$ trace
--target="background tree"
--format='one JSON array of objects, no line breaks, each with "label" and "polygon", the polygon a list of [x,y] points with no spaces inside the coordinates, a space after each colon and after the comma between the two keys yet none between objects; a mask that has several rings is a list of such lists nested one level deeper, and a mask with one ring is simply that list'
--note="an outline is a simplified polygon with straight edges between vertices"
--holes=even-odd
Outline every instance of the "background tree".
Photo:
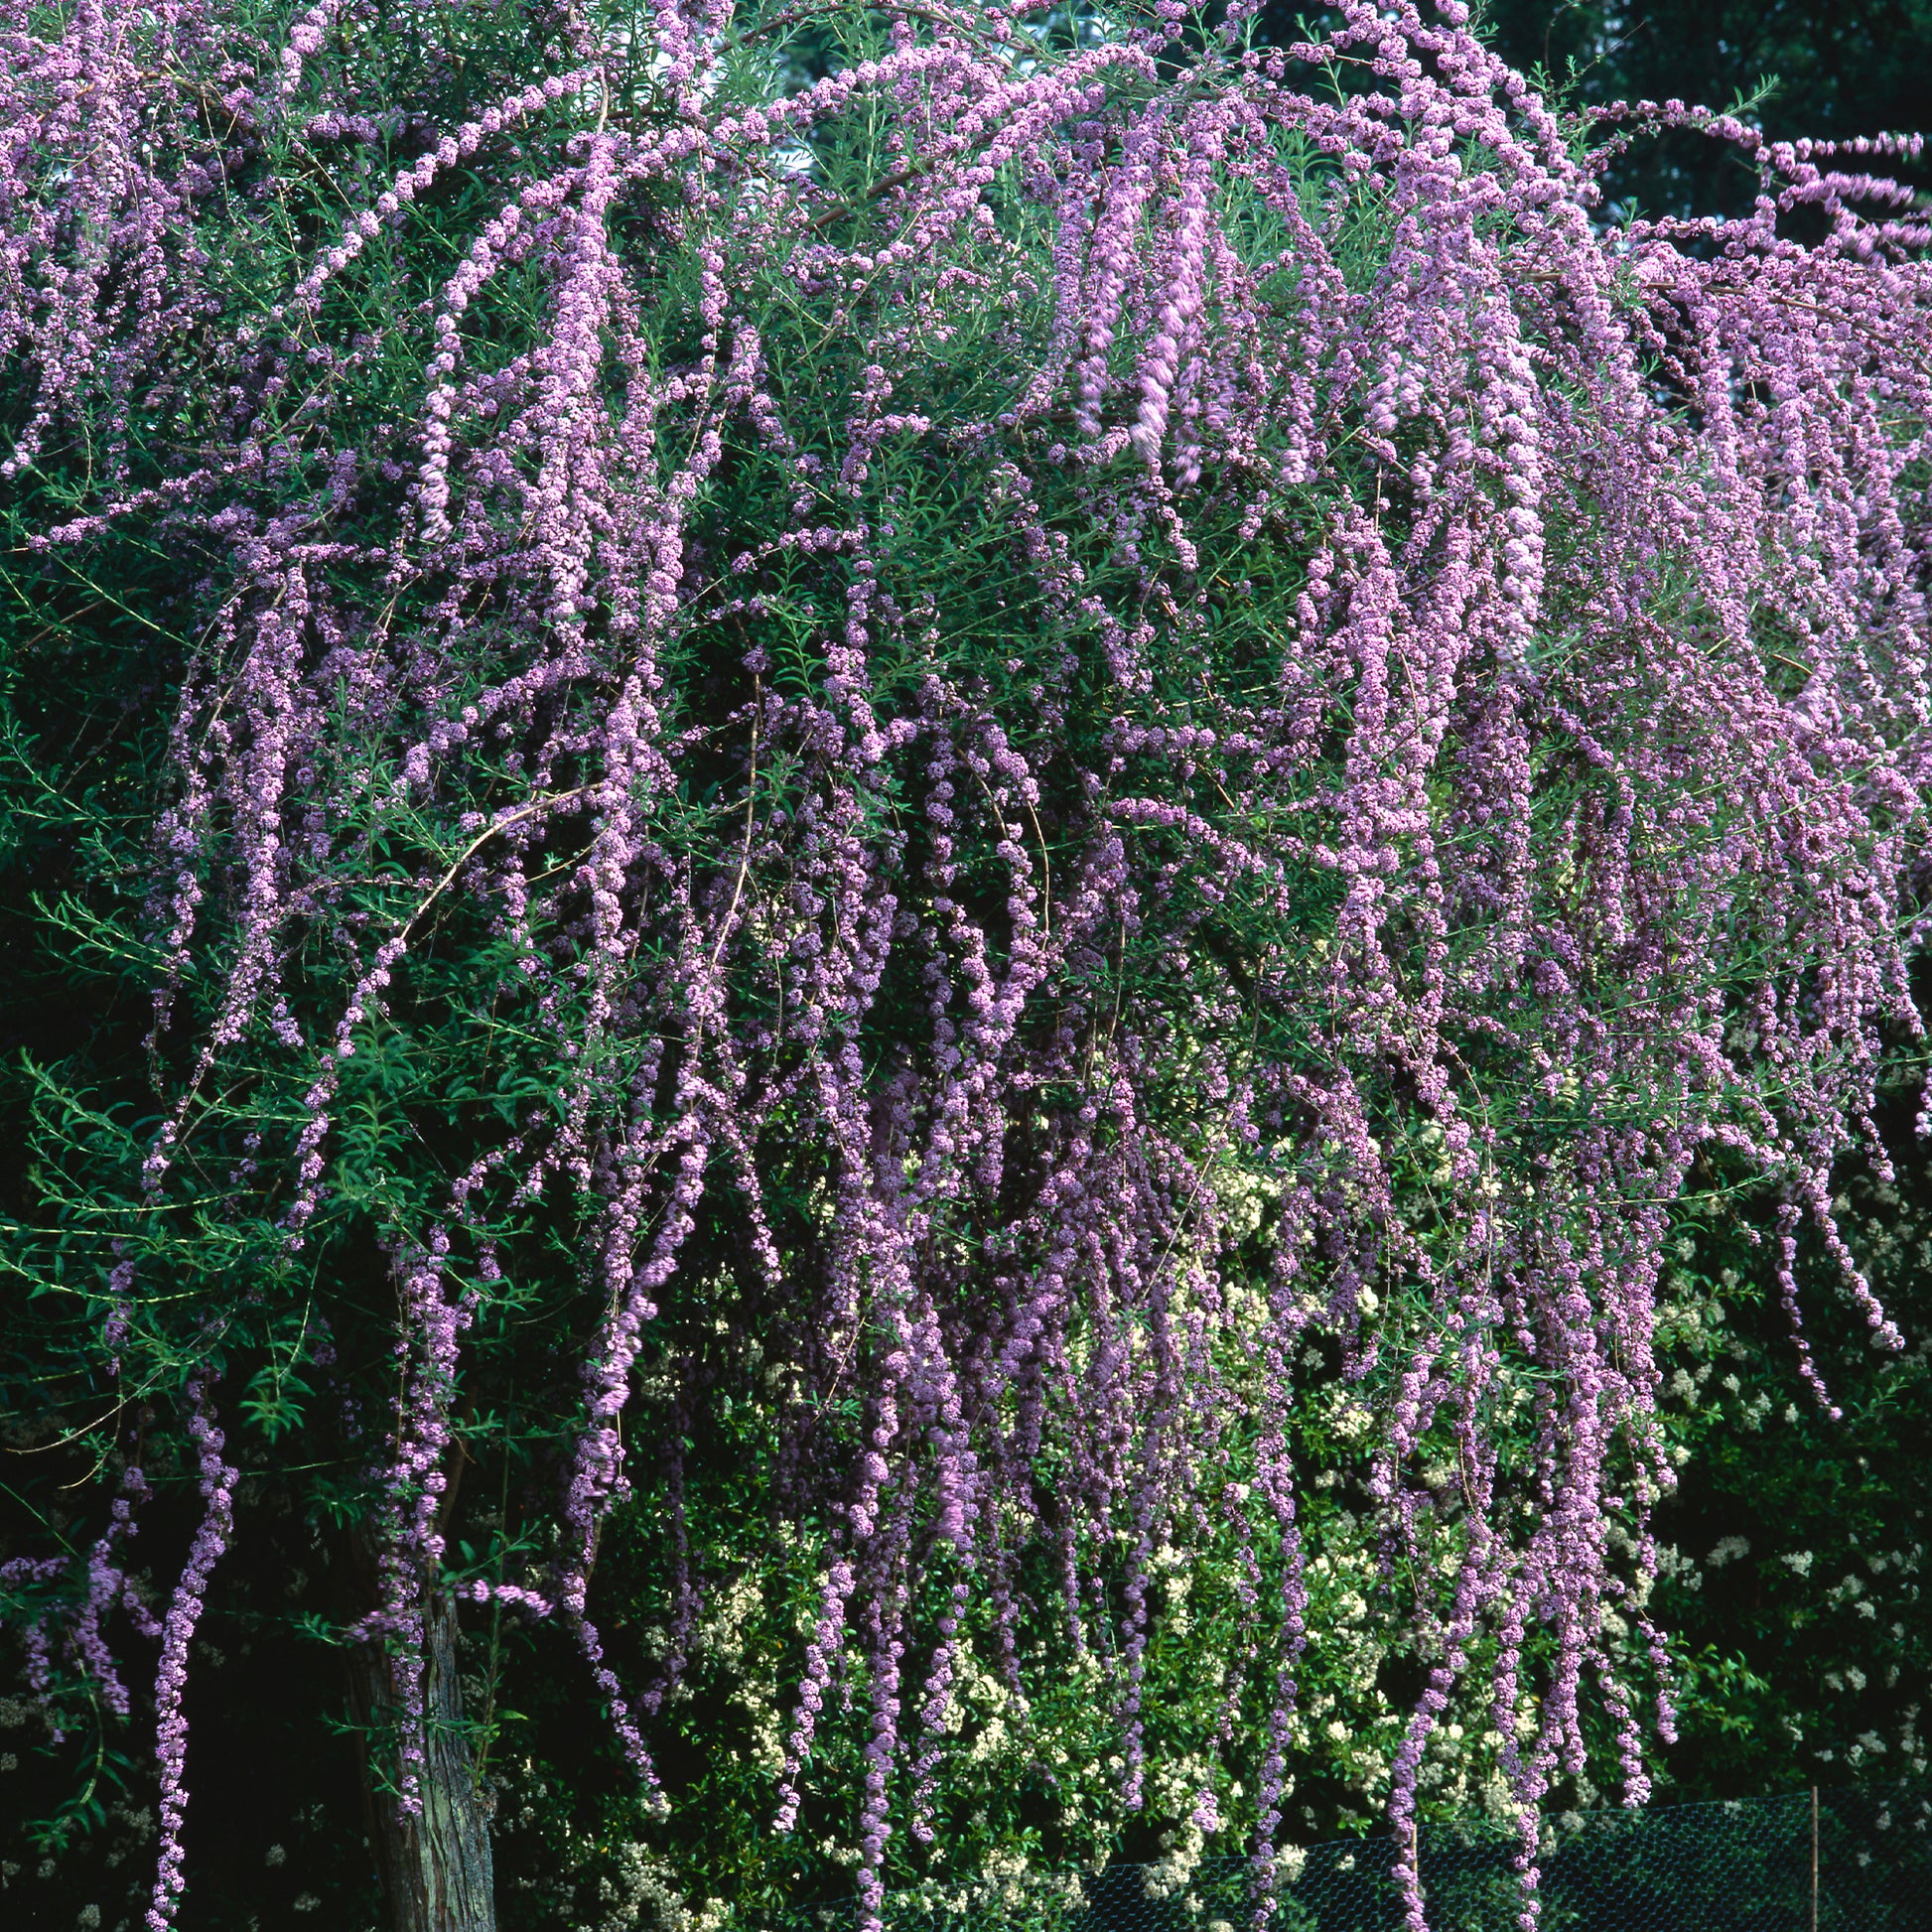
[{"label": "background tree", "polygon": [[[1932,124],[1932,10],[1921,0],[1823,0],[1822,4],[1733,5],[1730,0],[1695,0],[1689,5],[1547,5],[1544,0],[1493,0],[1483,19],[1497,51],[1524,72],[1539,69],[1566,98],[1588,103],[1672,99],[1719,108],[1753,100],[1752,118],[1771,140],[1833,140],[1922,131]],[[1742,212],[1756,190],[1752,176],[1723,144],[1678,135],[1644,146],[1611,169],[1606,186],[1613,201],[1653,213]],[[1921,187],[1928,185],[1923,167],[1907,167],[1902,173]]]}]

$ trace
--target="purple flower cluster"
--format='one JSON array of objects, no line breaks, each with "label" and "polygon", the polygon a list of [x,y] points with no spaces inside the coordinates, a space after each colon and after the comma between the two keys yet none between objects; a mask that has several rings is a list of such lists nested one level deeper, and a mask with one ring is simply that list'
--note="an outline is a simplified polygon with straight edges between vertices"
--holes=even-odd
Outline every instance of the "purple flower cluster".
[{"label": "purple flower cluster", "polygon": [[[886,54],[749,108],[710,88],[723,15],[660,9],[650,89],[592,47],[428,148],[225,346],[234,368],[276,369],[233,410],[234,446],[141,496],[108,464],[93,508],[42,539],[79,544],[137,509],[192,523],[233,566],[179,700],[174,800],[159,827],[157,1050],[218,911],[220,992],[143,1176],[164,1200],[205,1084],[244,1043],[305,1069],[285,1230],[298,1243],[325,1203],[340,1083],[439,916],[460,902],[516,961],[496,997],[549,1050],[560,1090],[397,1247],[401,1390],[384,1486],[382,1600],[364,1627],[392,1647],[408,1807],[420,1775],[424,1605],[440,1575],[443,1474],[477,1295],[453,1285],[482,1193],[575,1203],[591,1334],[550,1581],[471,1589],[570,1623],[633,1763],[650,1777],[644,1725],[588,1611],[601,1534],[632,1490],[624,1424],[657,1312],[721,1255],[797,1316],[802,1408],[860,1412],[841,1456],[801,1422],[793,1472],[835,1524],[780,1779],[777,1824],[795,1826],[829,1696],[865,1713],[859,1886],[875,1925],[893,1831],[927,1822],[965,1617],[983,1611],[1016,1689],[1024,1682],[1022,1552],[1050,1551],[1071,1641],[1113,1661],[1128,1802],[1140,1801],[1154,1553],[1210,1518],[1233,1525],[1252,1597],[1221,1735],[1259,1690],[1263,1890],[1287,1793],[1307,1615],[1289,1417],[1319,1338],[1379,1406],[1373,1478],[1394,1576],[1409,1573],[1427,1681],[1396,1760],[1391,1807],[1417,1929],[1416,1780],[1433,1732],[1479,1660],[1523,1831],[1524,1922],[1535,1923],[1535,1807],[1585,1760],[1587,1700],[1607,1714],[1632,1803],[1643,1797],[1642,1726],[1610,1625],[1648,1627],[1649,1509],[1675,1481],[1656,1424],[1653,1327],[1673,1211],[1702,1157],[1737,1163],[1779,1192],[1777,1278],[1797,1330],[1796,1238],[1809,1226],[1880,1346],[1898,1342],[1832,1222],[1833,1164],[1866,1150],[1884,1030],[1923,1032],[1905,983],[1926,888],[1931,271],[1924,215],[1846,156],[1669,105],[1615,109],[1601,138],[1696,123],[1759,169],[1762,197],[1742,220],[1597,226],[1595,175],[1534,92],[1469,34],[1464,6],[1345,1],[1330,39],[1263,56],[1228,44],[1174,76],[1157,24],[1051,57],[1001,6],[906,15]],[[126,51],[148,15],[95,3],[10,69],[0,234],[0,345],[39,384],[23,465],[57,424],[166,379],[169,288],[205,286],[210,171],[182,90]],[[389,463],[393,514],[352,455],[273,517],[250,506],[300,344],[330,356],[331,297],[436,184],[467,172],[493,200],[422,321],[420,413]],[[163,1630],[161,1928],[179,1891],[183,1672],[234,1482],[198,1385],[189,1405],[207,1512]],[[263,54],[236,121],[331,113],[326,5]],[[341,918],[343,859],[427,818],[452,829],[400,884],[392,921]],[[917,490],[965,475],[991,537],[948,577],[911,541]],[[513,272],[544,296],[515,353],[465,335]],[[98,1631],[133,1491],[92,1559],[76,1651],[112,1686]],[[287,976],[298,943],[338,950],[347,1002],[305,1020]],[[885,159],[856,195],[811,158],[861,116]],[[1536,1466],[1526,1489],[1506,1465],[1497,1410],[1521,1393]],[[216,76],[216,8],[177,11]],[[178,147],[152,159],[129,132],[173,115]],[[126,1345],[131,1276],[118,1272],[106,1351]]]},{"label": "purple flower cluster", "polygon": [[186,1430],[196,1452],[204,1511],[160,1628],[161,1649],[154,1690],[159,1773],[159,1853],[157,1877],[146,1921],[152,1932],[166,1932],[178,1909],[184,1888],[182,1834],[189,1799],[184,1774],[189,1729],[183,1710],[191,1644],[203,1611],[213,1568],[228,1548],[233,1522],[232,1493],[239,1470],[223,1459],[224,1437],[214,1423],[204,1380],[196,1379],[186,1392],[191,1410]]}]

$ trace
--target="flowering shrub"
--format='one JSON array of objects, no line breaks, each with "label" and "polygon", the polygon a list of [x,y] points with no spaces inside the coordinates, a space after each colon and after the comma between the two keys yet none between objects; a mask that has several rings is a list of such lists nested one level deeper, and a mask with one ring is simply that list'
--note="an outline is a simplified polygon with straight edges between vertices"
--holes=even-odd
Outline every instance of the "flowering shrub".
[{"label": "flowering shrub", "polygon": [[1845,1419],[1832,1423],[1789,1370],[1769,1257],[1738,1230],[1711,1224],[1676,1241],[1660,1307],[1659,1339],[1673,1361],[1659,1395],[1661,1417],[1686,1458],[1678,1494],[1660,1515],[1658,1608],[1686,1665],[1676,1676],[1684,1743],[1673,1755],[1673,1775],[1734,1790],[1761,1790],[1802,1777],[1821,1784],[1924,1776],[1929,1628],[1921,1590],[1927,1515],[1916,1477],[1932,1443],[1932,1345],[1923,1311],[1927,1258],[1925,1143],[1912,1148],[1902,1091],[1878,1117],[1898,1166],[1893,1180],[1850,1173],[1833,1208],[1878,1293],[1913,1339],[1905,1352],[1871,1353],[1841,1319],[1819,1334],[1820,1368]]},{"label": "flowering shrub", "polygon": [[[868,1911],[932,1822],[970,1685],[1025,1699],[1042,1656],[1074,1659],[1114,1736],[1119,1805],[1157,1801],[1186,1755],[1151,1752],[1146,1671],[1178,1609],[1164,1552],[1221,1549],[1241,1585],[1191,1819],[1209,1835],[1234,1762],[1264,1880],[1307,1728],[1297,1692],[1320,1646],[1298,1500],[1323,1437],[1364,1457],[1382,1578],[1406,1599],[1418,1672],[1387,1782],[1399,1832],[1452,1706],[1483,1710],[1534,1914],[1535,1808],[1588,1760],[1594,1707],[1633,1802],[1653,1682],[1648,1512],[1674,1482],[1657,1420],[1652,1324],[1672,1208],[1720,1156],[1775,1189],[1780,1282],[1804,1362],[1792,1257],[1810,1228],[1882,1347],[1899,1341],[1833,1223],[1832,1167],[1870,1127],[1883,1029],[1919,1030],[1906,979],[1925,903],[1927,224],[1860,159],[1665,108],[1563,123],[1468,32],[1464,7],[1346,6],[1330,39],[1266,53],[1163,0],[1143,16],[932,4],[863,13],[269,8],[9,8],[0,351],[6,355],[23,796],[75,756],[112,780],[69,789],[42,932],[120,978],[92,1033],[30,1079],[38,1155],[17,1178],[12,1270],[37,1288],[28,1375],[50,1445],[84,1453],[102,1510],[6,1564],[30,1683],[56,1713],[127,1706],[109,1619],[160,1624],[161,1849],[150,1925],[181,1903],[185,1668],[250,1453],[373,1555],[341,1636],[377,1656],[400,1814],[435,1810],[431,1630],[448,1598],[569,1632],[641,1791],[716,1577],[682,1503],[733,1400],[752,1404],[769,1508],[797,1526],[810,1607],[761,1741],[773,1830],[809,1826],[834,1728],[857,1727],[855,1876]],[[1764,192],[1749,219],[1592,226],[1600,158],[1650,125],[1691,120],[1752,158]],[[600,1581],[641,1510],[662,1529],[672,1622],[645,1659]],[[121,1551],[163,1475],[200,1499],[185,1568],[154,1618]],[[469,1463],[519,1497],[483,1516]]]}]

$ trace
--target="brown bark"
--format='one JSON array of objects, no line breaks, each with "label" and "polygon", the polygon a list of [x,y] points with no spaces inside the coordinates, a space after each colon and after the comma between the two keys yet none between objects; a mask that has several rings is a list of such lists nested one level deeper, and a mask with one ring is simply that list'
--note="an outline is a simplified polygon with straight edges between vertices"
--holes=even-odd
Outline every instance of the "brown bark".
[{"label": "brown bark", "polygon": [[[448,1596],[434,1596],[426,1615],[424,1700],[426,1730],[420,1813],[400,1815],[392,1792],[377,1790],[367,1774],[368,1825],[376,1856],[390,1932],[494,1932],[492,1864],[485,1802],[478,1787],[475,1764],[462,1721],[455,1604]],[[359,1725],[394,1716],[388,1656],[378,1644],[363,1644],[350,1653],[351,1696]]]}]

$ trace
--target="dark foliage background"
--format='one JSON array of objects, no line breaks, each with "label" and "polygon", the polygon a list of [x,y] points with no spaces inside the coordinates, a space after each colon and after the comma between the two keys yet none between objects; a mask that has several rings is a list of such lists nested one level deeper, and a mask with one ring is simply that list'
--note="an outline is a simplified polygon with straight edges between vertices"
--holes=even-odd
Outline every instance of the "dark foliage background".
[{"label": "dark foliage background", "polygon": [[[1755,116],[1772,139],[1842,139],[1889,131],[1921,131],[1932,122],[1932,7],[1926,0],[1678,0],[1676,4],[1583,0],[1553,10],[1535,0],[1494,0],[1487,13],[1498,51],[1524,70],[1539,69],[1583,102],[1671,98],[1723,108],[1737,100],[1759,99]],[[1612,193],[1650,211],[1731,209],[1750,205],[1752,177],[1711,143],[1674,138],[1629,159],[1612,180]]]},{"label": "dark foliage background", "polygon": [[[1574,106],[1598,106],[1621,100],[1671,100],[1725,109],[1743,101],[1771,139],[1837,139],[1932,127],[1932,0],[1573,0],[1554,8],[1545,0],[1490,0],[1479,12],[1496,51],[1522,72],[1544,75],[1552,92]],[[1749,207],[1756,181],[1735,157],[1710,141],[1675,135],[1642,143],[1616,166],[1608,182],[1612,203],[1656,213],[1735,212]],[[1295,39],[1297,19],[1320,13],[1288,0],[1272,0],[1262,17],[1270,40]],[[1932,183],[1922,164],[1916,179]]]}]

